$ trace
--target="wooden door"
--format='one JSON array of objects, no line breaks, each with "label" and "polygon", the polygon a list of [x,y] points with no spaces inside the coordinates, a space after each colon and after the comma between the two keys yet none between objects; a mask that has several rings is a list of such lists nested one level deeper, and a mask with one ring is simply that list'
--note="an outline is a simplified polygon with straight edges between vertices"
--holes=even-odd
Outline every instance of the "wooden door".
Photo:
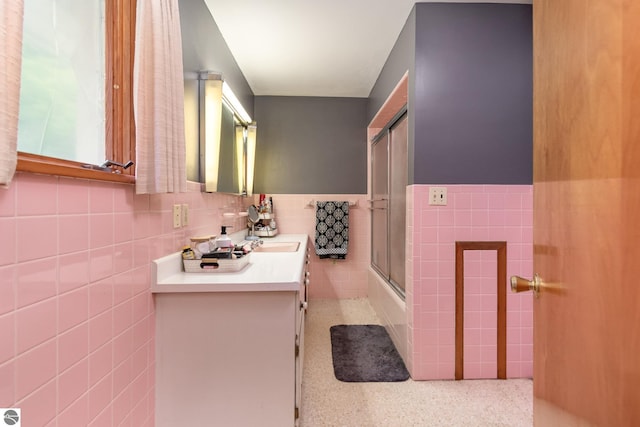
[{"label": "wooden door", "polygon": [[535,0],[533,4],[534,26],[534,269],[546,283],[534,304],[534,422],[536,426],[573,425],[640,426],[640,181],[640,0]]}]

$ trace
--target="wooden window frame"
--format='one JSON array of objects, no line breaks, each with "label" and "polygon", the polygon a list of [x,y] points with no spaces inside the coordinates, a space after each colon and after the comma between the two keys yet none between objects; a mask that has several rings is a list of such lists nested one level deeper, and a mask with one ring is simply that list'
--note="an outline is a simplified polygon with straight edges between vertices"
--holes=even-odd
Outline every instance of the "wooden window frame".
[{"label": "wooden window frame", "polygon": [[[105,108],[106,121],[105,134],[105,158],[121,163],[131,160],[135,161],[135,129],[133,109],[133,69],[135,40],[136,0],[105,0],[105,53],[106,57],[105,66],[106,75],[105,82],[106,103]],[[17,171],[126,183],[135,183],[135,167],[115,173],[83,168],[83,163],[22,152],[18,152]]]}]

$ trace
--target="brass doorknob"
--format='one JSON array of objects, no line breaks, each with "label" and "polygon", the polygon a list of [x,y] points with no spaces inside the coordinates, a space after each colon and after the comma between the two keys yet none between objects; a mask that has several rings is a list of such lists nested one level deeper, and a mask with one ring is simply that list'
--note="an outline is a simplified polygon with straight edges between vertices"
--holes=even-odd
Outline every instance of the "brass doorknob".
[{"label": "brass doorknob", "polygon": [[542,281],[538,274],[535,274],[532,280],[528,280],[518,276],[511,276],[510,281],[511,286],[511,290],[516,293],[532,290],[534,294],[537,297],[540,291]]}]

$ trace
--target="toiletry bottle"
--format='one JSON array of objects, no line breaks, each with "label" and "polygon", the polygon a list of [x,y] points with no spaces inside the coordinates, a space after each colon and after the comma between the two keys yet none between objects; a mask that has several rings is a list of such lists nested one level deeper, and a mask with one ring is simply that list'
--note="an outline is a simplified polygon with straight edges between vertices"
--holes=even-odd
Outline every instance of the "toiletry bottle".
[{"label": "toiletry bottle", "polygon": [[235,247],[231,239],[227,234],[226,232],[226,228],[231,226],[221,226],[221,234],[215,239],[216,248],[231,248]]}]

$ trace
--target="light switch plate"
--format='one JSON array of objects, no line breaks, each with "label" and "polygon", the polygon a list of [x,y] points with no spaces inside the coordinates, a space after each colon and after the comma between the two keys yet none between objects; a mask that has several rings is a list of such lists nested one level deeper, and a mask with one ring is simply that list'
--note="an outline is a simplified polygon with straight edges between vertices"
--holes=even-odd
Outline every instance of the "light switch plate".
[{"label": "light switch plate", "polygon": [[173,228],[180,228],[182,223],[182,217],[181,206],[180,204],[177,204],[173,205]]},{"label": "light switch plate", "polygon": [[429,205],[440,205],[442,206],[447,205],[447,187],[429,187]]}]

